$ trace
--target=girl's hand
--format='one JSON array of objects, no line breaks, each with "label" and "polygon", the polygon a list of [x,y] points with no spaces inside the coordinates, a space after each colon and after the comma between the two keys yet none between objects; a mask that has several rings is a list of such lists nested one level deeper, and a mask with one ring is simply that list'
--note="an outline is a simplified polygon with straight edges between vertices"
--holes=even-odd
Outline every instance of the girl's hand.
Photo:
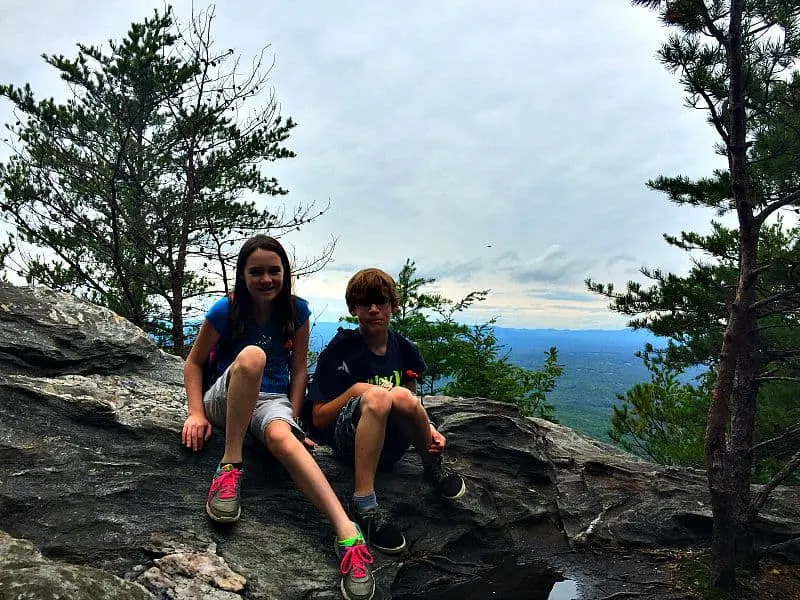
[{"label": "girl's hand", "polygon": [[303,444],[306,449],[311,450],[316,447],[317,444],[310,438],[305,434],[305,424],[301,417],[293,417],[294,420],[304,434]]},{"label": "girl's hand", "polygon": [[212,434],[212,427],[210,423],[204,415],[198,415],[194,414],[187,417],[182,429],[182,442],[186,447],[195,451],[201,450],[205,442],[208,441]]}]

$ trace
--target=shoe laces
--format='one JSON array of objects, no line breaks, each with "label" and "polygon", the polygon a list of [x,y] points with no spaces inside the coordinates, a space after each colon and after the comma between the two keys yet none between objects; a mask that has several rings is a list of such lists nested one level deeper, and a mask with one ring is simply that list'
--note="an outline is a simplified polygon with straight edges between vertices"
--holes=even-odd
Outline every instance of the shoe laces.
[{"label": "shoe laces", "polygon": [[388,511],[378,506],[366,513],[370,521],[372,530],[380,529],[391,521]]},{"label": "shoe laces", "polygon": [[237,485],[241,475],[241,470],[234,467],[229,469],[224,467],[213,480],[210,490],[210,495],[219,490],[219,499],[230,499],[235,497]]},{"label": "shoe laces", "polygon": [[428,468],[430,475],[435,482],[439,483],[448,477],[454,474],[454,471],[445,465],[441,459],[439,459],[429,464]]},{"label": "shoe laces", "polygon": [[374,560],[366,545],[362,542],[358,542],[346,548],[341,560],[340,567],[340,572],[343,576],[352,573],[354,578],[362,579],[366,577],[368,572],[367,565],[372,564]]}]

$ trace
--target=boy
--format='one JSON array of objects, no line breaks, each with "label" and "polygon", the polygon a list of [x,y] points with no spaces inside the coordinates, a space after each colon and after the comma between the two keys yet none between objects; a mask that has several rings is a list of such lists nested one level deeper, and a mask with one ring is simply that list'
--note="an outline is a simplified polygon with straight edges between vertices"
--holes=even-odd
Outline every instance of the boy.
[{"label": "boy", "polygon": [[416,346],[406,338],[389,330],[391,314],[399,309],[399,299],[394,280],[386,272],[373,268],[360,270],[349,280],[345,296],[349,312],[358,319],[358,330],[340,330],[319,357],[312,387],[314,426],[325,433],[336,456],[355,465],[355,488],[349,511],[370,544],[376,549],[388,554],[401,553],[406,547],[405,537],[386,513],[378,508],[374,483],[377,468],[394,464],[411,444],[421,456],[425,474],[443,498],[454,500],[466,492],[463,477],[442,465],[442,454],[447,440],[430,421],[416,393],[416,379],[424,373],[426,366]]}]

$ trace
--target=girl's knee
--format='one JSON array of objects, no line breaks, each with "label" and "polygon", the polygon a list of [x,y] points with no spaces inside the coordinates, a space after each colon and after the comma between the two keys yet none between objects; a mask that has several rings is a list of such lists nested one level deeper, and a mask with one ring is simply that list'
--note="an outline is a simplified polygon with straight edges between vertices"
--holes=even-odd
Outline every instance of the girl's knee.
[{"label": "girl's knee", "polygon": [[246,346],[236,357],[231,367],[231,375],[261,376],[266,365],[266,354],[262,349],[256,346]]},{"label": "girl's knee", "polygon": [[265,429],[265,439],[268,450],[274,455],[286,455],[290,453],[298,441],[293,432],[290,424],[280,419],[277,419],[270,422]]}]

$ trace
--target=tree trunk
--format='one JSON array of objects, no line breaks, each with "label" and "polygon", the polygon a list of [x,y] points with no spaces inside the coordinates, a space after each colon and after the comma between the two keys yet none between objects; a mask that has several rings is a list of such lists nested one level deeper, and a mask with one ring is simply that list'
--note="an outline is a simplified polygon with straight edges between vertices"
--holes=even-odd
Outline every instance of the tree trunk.
[{"label": "tree trunk", "polygon": [[185,348],[184,325],[183,313],[182,308],[183,302],[182,279],[175,278],[173,282],[172,289],[173,298],[172,323],[173,353],[179,356],[185,356]]},{"label": "tree trunk", "polygon": [[[756,324],[753,308],[757,277],[758,230],[750,197],[746,139],[747,130],[744,82],[744,55],[742,49],[742,24],[743,0],[731,0],[729,34],[727,47],[730,78],[730,127],[727,147],[733,197],[739,224],[739,278],[736,297],[731,307],[722,345],[717,381],[713,390],[705,441],[706,462],[714,521],[710,566],[710,583],[715,588],[733,592],[736,585],[735,572],[738,539],[741,545],[746,539],[738,533],[744,532],[750,487],[751,446],[755,418],[758,364]],[[731,427],[730,444],[725,433],[729,410]]]},{"label": "tree trunk", "polygon": [[[750,478],[752,466],[752,449],[756,415],[758,384],[756,380],[761,367],[756,322],[753,309],[745,312],[742,345],[737,366],[737,379],[733,394],[729,456],[730,471],[737,500],[737,535],[735,547],[737,565],[752,569],[756,567],[758,560],[752,536],[749,532]],[[754,284],[746,292],[754,296],[749,306],[755,301],[755,288]]]},{"label": "tree trunk", "polygon": [[726,445],[726,426],[736,364],[735,354],[740,336],[741,320],[738,308],[735,303],[731,310],[723,339],[723,343],[717,377],[711,399],[705,438],[705,454],[713,520],[710,568],[710,581],[712,586],[719,589],[732,590],[735,586],[735,544],[738,509],[729,466]]}]

